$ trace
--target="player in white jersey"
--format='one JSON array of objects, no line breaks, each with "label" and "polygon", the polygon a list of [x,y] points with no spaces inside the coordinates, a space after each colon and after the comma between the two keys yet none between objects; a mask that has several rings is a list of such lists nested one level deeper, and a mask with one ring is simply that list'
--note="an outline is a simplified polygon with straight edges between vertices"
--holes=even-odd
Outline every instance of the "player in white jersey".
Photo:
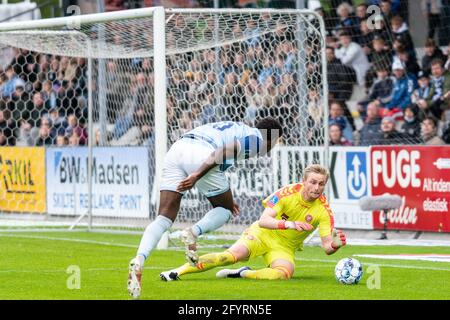
[{"label": "player in white jersey", "polygon": [[263,155],[269,152],[282,134],[282,128],[279,122],[272,118],[264,118],[258,122],[254,129],[242,123],[227,121],[208,124],[195,128],[184,135],[173,144],[166,155],[160,188],[160,202],[158,216],[153,222],[148,225],[143,235],[137,252],[137,256],[130,261],[128,284],[128,291],[133,298],[139,298],[141,290],[141,277],[144,263],[161,238],[165,231],[169,229],[177,216],[183,194],[195,185],[201,193],[207,197],[213,207],[205,216],[192,227],[183,230],[181,238],[186,246],[186,257],[191,264],[195,264],[198,260],[196,249],[196,240],[199,235],[218,229],[239,213],[239,207],[235,204],[229,183],[223,171],[233,165],[235,161]]}]

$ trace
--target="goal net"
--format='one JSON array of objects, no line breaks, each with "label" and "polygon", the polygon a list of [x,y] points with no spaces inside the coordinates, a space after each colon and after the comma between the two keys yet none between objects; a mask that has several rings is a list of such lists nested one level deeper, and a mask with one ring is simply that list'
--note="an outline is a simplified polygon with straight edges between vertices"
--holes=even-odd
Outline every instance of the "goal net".
[{"label": "goal net", "polygon": [[[158,201],[158,183],[165,151],[183,134],[196,126],[223,120],[240,121],[252,125],[262,117],[271,116],[280,120],[284,129],[284,136],[279,147],[266,157],[244,161],[227,173],[234,196],[241,209],[241,215],[218,231],[226,235],[237,234],[259,217],[262,211],[261,201],[284,184],[299,181],[304,166],[310,163],[325,162],[328,143],[327,121],[328,117],[324,37],[321,19],[313,12],[297,10],[175,9],[149,8],[141,9],[0,26],[0,43],[4,51],[12,52],[5,83],[14,79],[14,94],[5,98],[15,137],[6,144],[11,153],[23,148],[17,161],[30,161],[29,176],[44,177],[38,186],[21,186],[22,198],[8,198],[4,192],[1,200],[9,203],[1,207],[2,217],[37,217],[46,222],[61,222],[110,230],[141,229],[156,216]],[[211,207],[207,200],[194,189],[183,198],[175,229],[198,221]],[[11,203],[24,201],[33,187],[43,193],[33,206],[19,211]],[[307,152],[300,153],[298,146],[310,146]],[[35,152],[42,152],[42,159],[36,161]]]}]

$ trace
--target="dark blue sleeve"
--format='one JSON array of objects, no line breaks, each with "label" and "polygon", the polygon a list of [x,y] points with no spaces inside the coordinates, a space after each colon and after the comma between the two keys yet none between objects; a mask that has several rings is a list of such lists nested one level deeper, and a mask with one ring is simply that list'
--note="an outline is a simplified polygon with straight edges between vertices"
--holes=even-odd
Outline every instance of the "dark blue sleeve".
[{"label": "dark blue sleeve", "polygon": [[239,139],[240,145],[241,148],[239,153],[238,158],[248,159],[257,155],[260,153],[262,146],[262,140],[258,137],[254,135],[250,135],[243,138]]}]

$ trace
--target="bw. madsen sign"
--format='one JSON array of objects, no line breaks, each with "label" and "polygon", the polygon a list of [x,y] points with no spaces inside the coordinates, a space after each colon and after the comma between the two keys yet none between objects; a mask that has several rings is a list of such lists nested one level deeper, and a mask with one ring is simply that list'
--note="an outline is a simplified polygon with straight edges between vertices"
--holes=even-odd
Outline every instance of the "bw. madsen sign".
[{"label": "bw. madsen sign", "polygon": [[[126,148],[94,148],[92,170],[93,187],[92,204],[93,214],[99,216],[136,217],[149,217],[149,186],[148,149],[140,147],[128,147]],[[88,148],[47,148],[46,164],[47,172],[47,208],[49,214],[79,215],[87,212],[89,203],[88,192],[87,174]]]}]

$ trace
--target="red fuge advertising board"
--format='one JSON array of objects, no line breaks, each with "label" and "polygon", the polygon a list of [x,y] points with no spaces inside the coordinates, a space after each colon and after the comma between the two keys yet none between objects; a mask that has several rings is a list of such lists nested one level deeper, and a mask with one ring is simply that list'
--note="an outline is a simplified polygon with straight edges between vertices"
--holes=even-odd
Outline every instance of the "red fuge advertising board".
[{"label": "red fuge advertising board", "polygon": [[[388,211],[388,229],[443,232],[450,232],[450,146],[379,146],[371,148],[371,167],[372,195],[396,194],[402,197],[402,206],[398,209]],[[375,229],[382,229],[384,222],[383,215],[378,212],[374,212],[373,223]]]}]

